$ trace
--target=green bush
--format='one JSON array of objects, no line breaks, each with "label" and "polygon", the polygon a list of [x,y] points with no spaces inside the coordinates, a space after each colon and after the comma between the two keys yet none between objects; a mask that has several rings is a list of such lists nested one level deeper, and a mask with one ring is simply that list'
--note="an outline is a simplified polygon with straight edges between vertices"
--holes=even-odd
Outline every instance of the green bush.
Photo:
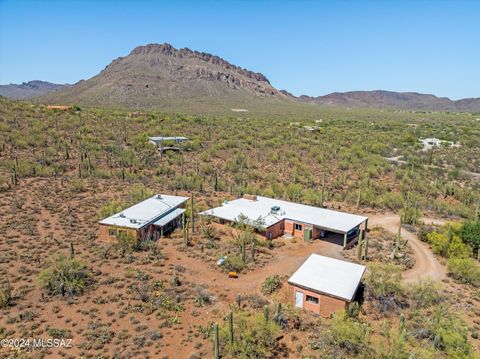
[{"label": "green bush", "polygon": [[115,201],[110,201],[100,208],[99,213],[100,218],[102,219],[110,216],[121,211],[122,211],[123,207],[121,204]]},{"label": "green bush", "polygon": [[240,256],[236,255],[237,256],[227,256],[223,265],[226,270],[229,271],[240,272],[245,268],[245,264]]},{"label": "green bush", "polygon": [[266,278],[266,279],[262,285],[262,289],[261,290],[263,294],[267,295],[271,294],[277,290],[281,288],[282,283],[279,275],[274,275]]},{"label": "green bush", "polygon": [[75,259],[71,259],[61,255],[60,255],[50,261],[49,266],[40,273],[39,280],[41,285],[49,294],[54,295],[70,296],[82,294],[91,282],[91,271],[82,263]]},{"label": "green bush", "polygon": [[371,350],[369,345],[370,335],[370,327],[366,324],[357,321],[342,314],[334,316],[328,329],[322,330],[311,344],[312,349],[320,350],[329,357],[341,358],[346,357],[355,357],[361,354],[366,357]]},{"label": "green bush", "polygon": [[277,340],[280,329],[276,322],[272,321],[266,322],[262,314],[254,314],[243,311],[236,311],[233,318],[234,328],[234,341],[230,344],[229,337],[228,323],[226,323],[220,327],[220,341],[222,346],[221,353],[225,351],[233,358],[241,359],[262,358],[277,357],[276,353],[280,348],[280,344]]},{"label": "green bush", "polygon": [[479,259],[480,257],[480,221],[475,222],[467,222],[463,224],[459,231],[459,234],[463,241],[469,245],[473,250],[476,254]]},{"label": "green bush", "polygon": [[404,290],[401,284],[401,267],[393,264],[378,263],[376,264],[371,264],[368,268],[368,273],[365,280],[367,297],[371,300],[373,305],[377,307],[380,312],[392,314],[398,309],[405,306],[403,292]]},{"label": "green bush", "polygon": [[470,284],[477,287],[480,286],[480,264],[475,260],[471,258],[452,258],[448,260],[448,273],[455,279],[463,283]]},{"label": "green bush", "polygon": [[9,282],[5,282],[7,283],[0,285],[0,309],[4,309],[12,305],[13,301],[13,297],[11,287]]}]

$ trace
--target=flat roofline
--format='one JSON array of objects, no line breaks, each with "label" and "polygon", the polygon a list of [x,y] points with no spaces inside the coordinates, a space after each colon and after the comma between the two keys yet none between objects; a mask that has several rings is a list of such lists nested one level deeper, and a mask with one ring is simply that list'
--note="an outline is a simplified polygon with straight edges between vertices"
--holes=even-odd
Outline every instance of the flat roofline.
[{"label": "flat roofline", "polygon": [[367,267],[365,267],[360,278],[360,280],[351,298],[349,299],[342,297],[326,292],[303,285],[287,280],[287,283],[293,286],[319,294],[324,295],[345,301],[350,302],[352,302],[357,292],[364,274],[365,274],[366,268]]}]

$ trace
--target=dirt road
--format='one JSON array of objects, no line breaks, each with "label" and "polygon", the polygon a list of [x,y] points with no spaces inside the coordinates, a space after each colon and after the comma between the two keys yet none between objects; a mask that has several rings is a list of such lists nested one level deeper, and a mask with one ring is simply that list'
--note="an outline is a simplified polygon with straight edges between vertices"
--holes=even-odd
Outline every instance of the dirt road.
[{"label": "dirt road", "polygon": [[[419,240],[415,234],[403,229],[401,233],[402,238],[407,239],[413,251],[415,262],[414,267],[409,270],[405,271],[403,277],[406,282],[410,282],[425,278],[429,278],[436,281],[441,280],[446,277],[446,272],[444,267],[438,262],[433,253],[427,244]],[[399,220],[399,216],[390,214],[391,215],[383,215],[373,216],[369,218],[369,225],[377,225],[381,226],[390,232],[396,234],[398,233]],[[423,220],[427,223],[443,224],[443,221],[439,220],[426,218]]]}]

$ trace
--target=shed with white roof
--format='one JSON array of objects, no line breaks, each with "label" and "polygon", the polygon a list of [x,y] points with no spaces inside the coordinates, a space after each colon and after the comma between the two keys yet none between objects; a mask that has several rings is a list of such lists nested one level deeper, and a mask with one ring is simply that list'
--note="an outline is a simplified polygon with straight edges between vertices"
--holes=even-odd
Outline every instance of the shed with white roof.
[{"label": "shed with white roof", "polygon": [[316,254],[311,254],[307,259],[289,279],[288,282],[292,288],[294,306],[300,308],[312,311],[326,317],[337,311],[345,309],[346,305],[354,300],[356,294],[366,267],[362,265],[320,255]]}]

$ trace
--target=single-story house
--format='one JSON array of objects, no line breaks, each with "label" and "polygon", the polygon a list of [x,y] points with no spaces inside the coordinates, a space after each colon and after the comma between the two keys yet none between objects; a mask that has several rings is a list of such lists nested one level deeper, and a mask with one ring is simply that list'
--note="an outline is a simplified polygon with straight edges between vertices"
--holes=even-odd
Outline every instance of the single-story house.
[{"label": "single-story house", "polygon": [[255,226],[261,223],[261,232],[266,238],[271,239],[284,235],[310,240],[326,237],[330,233],[336,233],[343,236],[343,245],[352,244],[358,235],[362,223],[367,230],[368,217],[332,210],[259,196],[246,195],[242,198],[225,202],[220,206],[200,213],[200,214],[218,219],[222,222],[236,222],[241,217],[246,218],[248,223]]},{"label": "single-story house", "polygon": [[295,273],[289,278],[288,282],[292,289],[294,307],[305,309],[321,315],[328,318],[332,313],[345,309],[346,305],[354,300],[356,294],[366,267],[361,265],[315,254],[311,254]]},{"label": "single-story house", "polygon": [[155,240],[162,236],[167,234],[177,227],[181,224],[182,217],[185,211],[184,207],[185,203],[189,198],[187,197],[157,194],[120,212],[102,220],[99,222],[100,228],[99,239],[106,241],[114,241],[123,236],[129,236],[134,240],[143,240],[148,239]]}]

